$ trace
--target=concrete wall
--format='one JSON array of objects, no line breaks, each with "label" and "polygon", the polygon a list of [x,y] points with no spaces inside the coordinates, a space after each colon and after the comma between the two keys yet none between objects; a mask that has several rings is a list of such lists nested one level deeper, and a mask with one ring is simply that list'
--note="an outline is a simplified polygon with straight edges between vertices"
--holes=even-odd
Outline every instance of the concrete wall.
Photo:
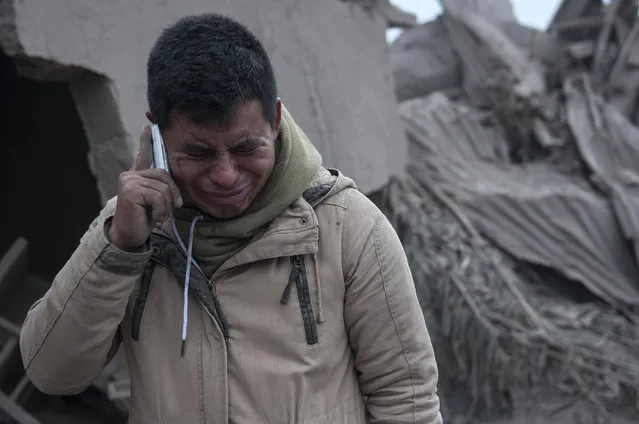
[{"label": "concrete wall", "polygon": [[69,0],[53,1],[31,0],[0,0],[0,47],[15,60],[20,72],[33,78],[69,80],[90,144],[90,165],[97,178],[103,201],[117,191],[117,174],[129,166],[137,148],[139,130],[145,122],[146,100],[145,63],[152,44],[163,28],[185,14],[213,11],[230,15],[246,25],[263,41],[272,58],[283,99],[295,118],[323,154],[325,165],[338,168],[355,178],[361,189],[367,192],[382,186],[389,176],[401,174],[406,160],[406,142],[399,122],[385,40],[386,21],[378,14],[366,11],[356,4],[334,0],[184,0],[177,2],[158,0]]}]

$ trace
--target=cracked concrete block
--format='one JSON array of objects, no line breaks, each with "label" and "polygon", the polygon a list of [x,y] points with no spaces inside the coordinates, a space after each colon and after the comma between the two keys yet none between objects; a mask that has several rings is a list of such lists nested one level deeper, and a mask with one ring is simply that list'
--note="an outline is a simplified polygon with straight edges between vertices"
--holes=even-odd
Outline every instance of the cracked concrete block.
[{"label": "cracked concrete block", "polygon": [[334,0],[323,2],[312,0],[185,0],[178,2],[159,0],[132,1],[64,0],[56,2],[37,0],[0,0],[0,48],[13,59],[23,75],[38,79],[63,79],[69,81],[90,145],[89,163],[99,182],[99,187],[103,200],[116,193],[118,174],[129,167],[136,152],[140,128],[146,121],[146,59],[153,43],[163,28],[187,14],[213,11],[231,16],[248,26],[263,42],[271,57],[279,83],[281,96],[298,122],[324,156],[325,165],[338,168],[355,178],[362,191],[367,192],[377,189],[392,175],[402,175],[406,159],[406,141],[400,123],[393,93],[393,81],[385,38],[386,20],[379,14],[366,13],[359,5]]},{"label": "cracked concrete block", "polygon": [[427,95],[435,91],[445,90],[460,87],[462,82],[461,62],[451,43],[441,18],[437,18],[406,31],[394,41],[390,47],[390,56],[394,71],[395,91],[398,101],[402,101]]},{"label": "cracked concrete block", "polygon": [[[395,92],[399,102],[425,96],[435,91],[453,90],[462,86],[462,66],[460,58],[453,45],[440,15],[435,19],[405,31],[390,45],[390,57],[394,72]],[[562,44],[554,35],[531,28],[514,21],[500,21],[495,26],[502,31],[513,43],[524,51],[527,57],[539,60],[545,64],[556,64],[563,59],[564,52]]]}]

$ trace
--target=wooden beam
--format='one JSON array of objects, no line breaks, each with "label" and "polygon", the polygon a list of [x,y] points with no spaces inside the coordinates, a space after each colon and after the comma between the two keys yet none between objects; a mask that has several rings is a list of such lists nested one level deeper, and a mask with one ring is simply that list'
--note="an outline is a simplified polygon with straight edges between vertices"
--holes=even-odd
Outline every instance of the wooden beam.
[{"label": "wooden beam", "polygon": [[3,296],[17,285],[22,283],[26,280],[28,273],[28,243],[25,238],[20,237],[14,241],[10,248],[0,260],[0,299],[6,298]]},{"label": "wooden beam", "polygon": [[635,21],[630,33],[624,41],[620,51],[614,64],[612,69],[609,74],[608,79],[610,81],[614,81],[618,79],[621,73],[625,67],[629,57],[632,51],[636,46],[635,41],[639,35],[639,19]]},{"label": "wooden beam", "polygon": [[548,31],[552,31],[561,32],[570,30],[575,29],[582,29],[597,28],[601,26],[603,22],[603,18],[600,16],[587,16],[566,21],[562,21],[552,24],[548,27]]},{"label": "wooden beam", "polygon": [[0,317],[0,330],[4,330],[12,336],[18,338],[20,337],[21,329],[21,327],[1,316]]},{"label": "wooden beam", "polygon": [[617,12],[626,0],[612,0],[610,4],[606,7],[606,11],[603,24],[598,37],[592,69],[598,80],[601,80],[603,75],[603,69],[602,69],[604,54],[608,47],[611,31],[612,30]]},{"label": "wooden beam", "polygon": [[7,376],[11,370],[14,366],[15,361],[14,361],[16,350],[19,349],[19,343],[18,338],[12,337],[6,340],[0,349],[0,384],[4,383]]},{"label": "wooden beam", "polygon": [[6,395],[0,391],[0,410],[7,414],[8,416],[19,424],[42,424],[19,405],[12,400]]},{"label": "wooden beam", "polygon": [[620,16],[616,16],[614,24],[614,31],[616,35],[616,39],[620,44],[624,42],[627,38],[631,30],[631,26],[627,24],[625,20]]},{"label": "wooden beam", "polygon": [[388,28],[402,28],[404,29],[411,28],[417,25],[417,19],[416,15],[403,10],[395,5],[391,4],[389,0],[381,0],[377,7],[379,13],[386,19]]},{"label": "wooden beam", "polygon": [[567,22],[575,21],[583,16],[584,13],[592,3],[593,0],[563,0],[557,9],[550,23],[549,28],[553,28],[560,24]]}]

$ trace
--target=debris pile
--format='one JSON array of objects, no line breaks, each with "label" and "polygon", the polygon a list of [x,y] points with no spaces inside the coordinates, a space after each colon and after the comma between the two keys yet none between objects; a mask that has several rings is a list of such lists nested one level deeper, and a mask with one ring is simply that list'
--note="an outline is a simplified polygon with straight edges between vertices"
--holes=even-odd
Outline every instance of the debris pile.
[{"label": "debris pile", "polygon": [[26,375],[19,349],[20,326],[29,307],[38,299],[42,297],[52,283],[32,273],[32,252],[27,239],[19,236],[12,244],[7,252],[0,252],[0,423],[5,424],[122,424],[126,422],[127,413],[112,405],[98,389],[92,387],[79,394],[71,396],[52,396],[39,392]]},{"label": "debris pile", "polygon": [[443,1],[444,13],[435,20],[406,31],[391,47],[401,114],[410,143],[408,177],[388,184],[382,204],[403,239],[440,362],[444,410],[450,422],[496,422],[497,418],[545,423],[636,422],[639,417],[637,394],[639,386],[639,195],[639,51],[637,1],[563,0],[545,33],[487,12],[491,20],[456,1]]}]

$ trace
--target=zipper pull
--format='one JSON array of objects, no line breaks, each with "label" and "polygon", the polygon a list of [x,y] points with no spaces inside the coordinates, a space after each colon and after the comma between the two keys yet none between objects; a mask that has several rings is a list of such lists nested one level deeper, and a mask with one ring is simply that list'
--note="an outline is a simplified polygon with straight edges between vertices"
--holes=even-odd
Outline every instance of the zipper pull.
[{"label": "zipper pull", "polygon": [[212,278],[211,277],[208,281],[208,285],[207,283],[209,289],[215,298],[217,295],[216,290],[216,286],[214,283]]}]

